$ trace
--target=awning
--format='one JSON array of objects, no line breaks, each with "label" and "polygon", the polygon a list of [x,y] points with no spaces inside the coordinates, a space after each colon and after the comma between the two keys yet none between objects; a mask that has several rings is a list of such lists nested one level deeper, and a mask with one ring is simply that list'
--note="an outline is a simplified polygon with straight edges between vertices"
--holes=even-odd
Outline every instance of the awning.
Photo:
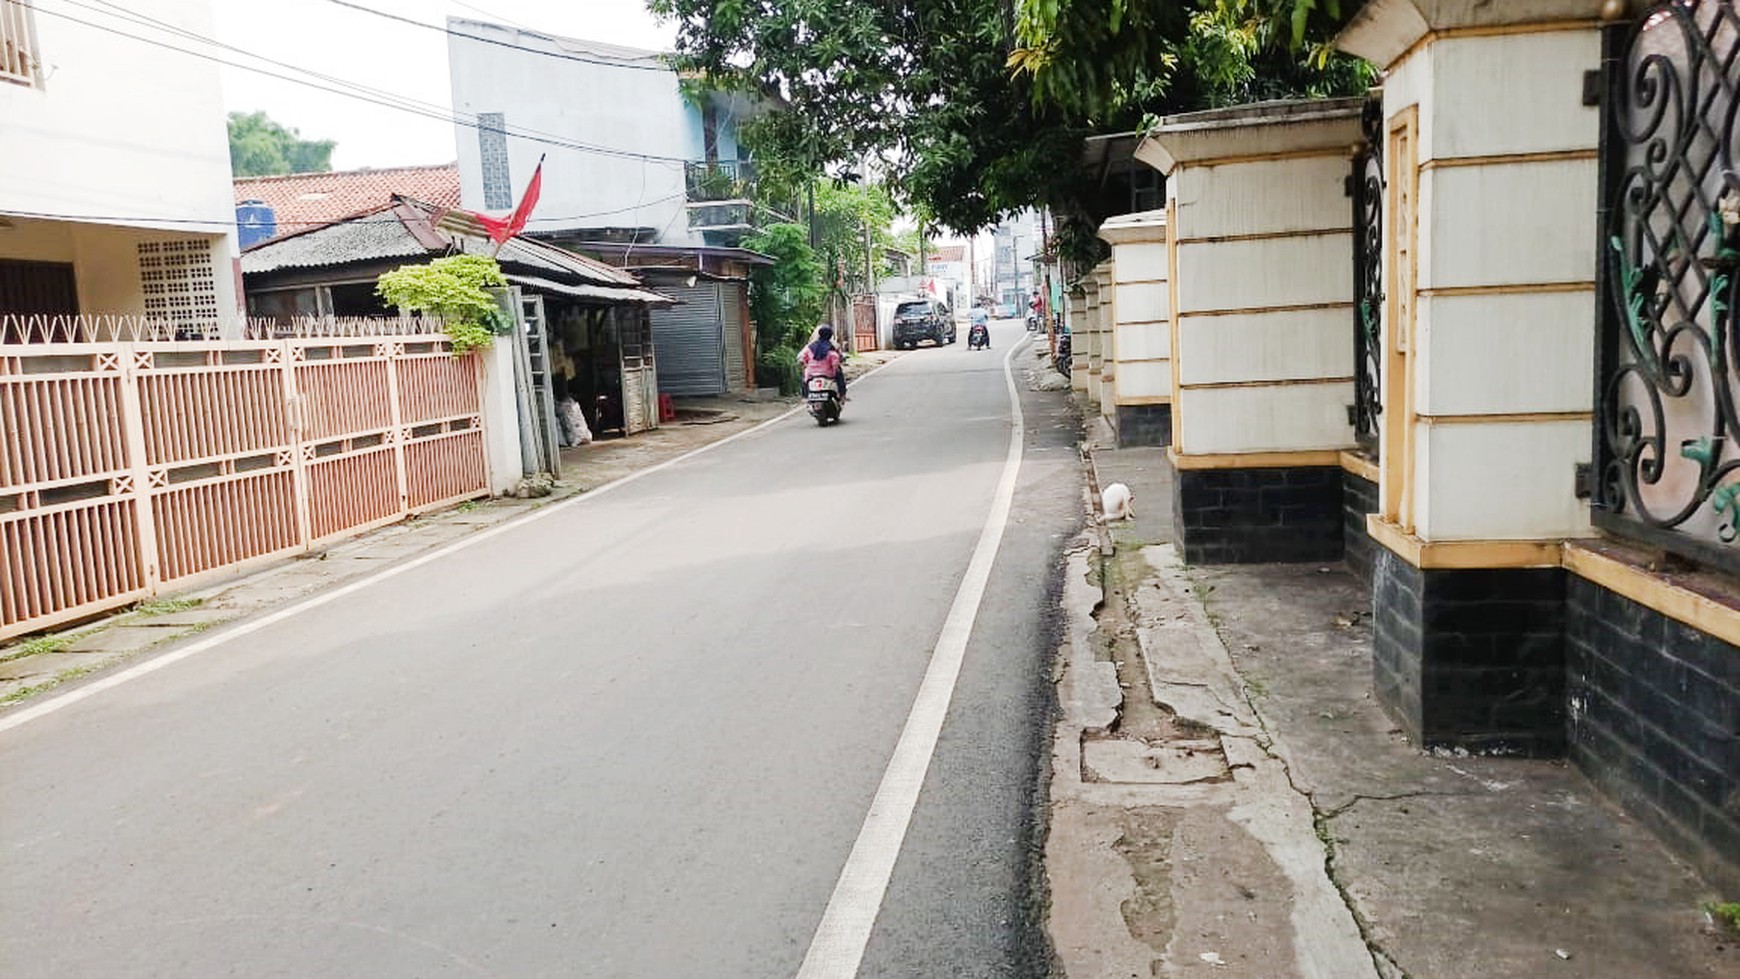
[{"label": "awning", "polygon": [[645,289],[561,283],[541,278],[510,273],[504,276],[509,281],[541,291],[610,303],[674,306],[680,304],[680,300]]}]

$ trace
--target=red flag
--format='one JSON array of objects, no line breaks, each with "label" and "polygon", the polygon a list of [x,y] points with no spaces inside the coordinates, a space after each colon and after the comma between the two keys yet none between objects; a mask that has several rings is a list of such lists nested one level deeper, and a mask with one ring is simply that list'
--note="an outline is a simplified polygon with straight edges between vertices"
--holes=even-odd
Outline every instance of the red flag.
[{"label": "red flag", "polygon": [[541,168],[544,161],[542,155],[519,204],[507,219],[493,218],[480,213],[474,215],[492,239],[499,245],[521,232],[526,226],[530,216],[538,201],[541,189]]}]

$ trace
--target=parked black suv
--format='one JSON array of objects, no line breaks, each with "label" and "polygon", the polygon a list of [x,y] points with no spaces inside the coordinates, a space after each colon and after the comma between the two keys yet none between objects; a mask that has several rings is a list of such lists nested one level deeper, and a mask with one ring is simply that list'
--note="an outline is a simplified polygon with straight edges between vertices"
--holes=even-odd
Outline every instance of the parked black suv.
[{"label": "parked black suv", "polygon": [[893,330],[893,342],[896,349],[914,349],[920,341],[929,340],[938,346],[956,343],[957,329],[950,309],[943,303],[933,300],[913,300],[899,303],[895,311]]}]

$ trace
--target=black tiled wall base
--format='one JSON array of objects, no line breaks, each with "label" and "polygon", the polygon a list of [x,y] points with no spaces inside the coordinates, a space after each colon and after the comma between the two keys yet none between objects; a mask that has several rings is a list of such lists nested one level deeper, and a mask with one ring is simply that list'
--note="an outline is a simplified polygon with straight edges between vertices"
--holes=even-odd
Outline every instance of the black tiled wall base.
[{"label": "black tiled wall base", "polygon": [[1740,648],[1663,615],[1592,582],[1570,574],[1567,583],[1568,734],[1570,759],[1594,782],[1692,862],[1725,894],[1740,894]]},{"label": "black tiled wall base", "polygon": [[1120,405],[1116,407],[1118,441],[1120,447],[1145,446],[1171,446],[1171,405],[1157,405]]},{"label": "black tiled wall base", "polygon": [[1372,582],[1372,568],[1378,546],[1371,538],[1367,530],[1366,516],[1378,511],[1378,485],[1354,473],[1344,471],[1342,482],[1343,516],[1343,534],[1345,561],[1354,575],[1369,586]]},{"label": "black tiled wall base", "polygon": [[1422,748],[1462,748],[1472,752],[1554,757],[1565,753],[1564,573],[1558,569],[1420,570],[1380,545],[1373,564],[1375,690],[1380,702]]},{"label": "black tiled wall base", "polygon": [[1192,564],[1338,561],[1343,554],[1342,469],[1336,466],[1236,469],[1180,470],[1175,471],[1174,538],[1183,559]]}]

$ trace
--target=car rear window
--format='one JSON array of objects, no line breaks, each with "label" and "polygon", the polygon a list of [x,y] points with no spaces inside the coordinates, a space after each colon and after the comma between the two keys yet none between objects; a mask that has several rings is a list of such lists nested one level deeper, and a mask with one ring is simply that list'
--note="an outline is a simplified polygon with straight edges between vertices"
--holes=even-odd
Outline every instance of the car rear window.
[{"label": "car rear window", "polygon": [[928,304],[924,302],[910,302],[900,304],[896,309],[896,315],[923,315],[929,312]]}]

